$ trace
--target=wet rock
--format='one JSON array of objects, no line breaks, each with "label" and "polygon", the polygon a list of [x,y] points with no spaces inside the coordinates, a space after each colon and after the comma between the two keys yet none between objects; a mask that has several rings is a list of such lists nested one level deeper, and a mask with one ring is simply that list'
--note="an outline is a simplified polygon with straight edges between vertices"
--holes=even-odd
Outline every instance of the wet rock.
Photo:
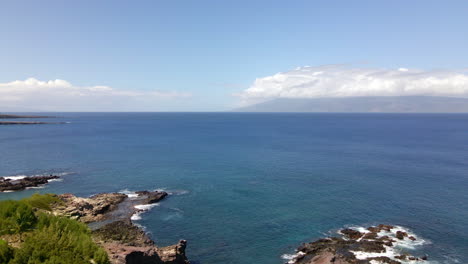
[{"label": "wet rock", "polygon": [[344,235],[346,237],[353,240],[356,240],[362,237],[364,234],[358,231],[351,229],[347,228],[340,231],[340,233]]},{"label": "wet rock", "polygon": [[401,231],[397,231],[396,233],[396,237],[401,240],[405,239],[404,238],[404,237],[408,237],[408,234],[405,232]]},{"label": "wet rock", "polygon": [[[386,256],[388,247],[393,247],[397,236],[402,237],[407,237],[408,233],[401,231],[392,231],[395,227],[388,225],[380,225],[367,228],[368,233],[363,233],[351,228],[344,229],[339,232],[344,237],[332,237],[320,239],[314,242],[302,244],[297,250],[296,257],[287,263],[290,264],[369,264],[374,263],[399,264],[403,261],[411,260],[418,261],[424,259],[405,254],[395,256],[395,259]],[[383,231],[388,232],[389,235],[382,235],[387,233],[379,233]]]},{"label": "wet rock", "polygon": [[143,197],[144,195],[146,197],[143,201],[144,204],[150,204],[158,202],[163,199],[168,195],[166,192],[160,191],[139,191],[135,193],[138,194],[139,197]]},{"label": "wet rock", "polygon": [[371,261],[373,260],[377,262],[377,263],[394,264],[401,264],[401,262],[393,260],[387,257],[372,257],[374,258],[370,258],[366,260]]},{"label": "wet rock", "polygon": [[364,239],[369,240],[369,239],[373,240],[371,239],[376,239],[378,235],[376,234],[378,233],[372,232],[368,233],[367,233],[361,238]]}]

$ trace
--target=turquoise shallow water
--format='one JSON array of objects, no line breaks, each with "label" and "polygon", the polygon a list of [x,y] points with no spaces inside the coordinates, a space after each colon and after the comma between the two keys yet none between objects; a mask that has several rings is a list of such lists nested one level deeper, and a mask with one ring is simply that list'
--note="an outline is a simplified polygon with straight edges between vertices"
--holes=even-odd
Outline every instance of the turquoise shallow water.
[{"label": "turquoise shallow water", "polygon": [[465,263],[468,257],[468,115],[390,114],[272,114],[206,113],[63,113],[58,120],[71,121],[64,125],[0,126],[0,176],[69,172],[62,182],[53,182],[45,188],[14,193],[0,193],[0,199],[19,198],[35,192],[72,193],[85,196],[101,192],[162,188],[174,194],[144,215],[138,223],[145,226],[159,245],[170,245],[182,238],[189,240],[187,255],[195,263],[282,263],[281,254],[290,253],[302,242],[311,241],[345,226],[385,223],[401,225],[410,229],[428,242],[425,246],[416,249],[416,253],[427,253],[431,259],[443,263]]}]

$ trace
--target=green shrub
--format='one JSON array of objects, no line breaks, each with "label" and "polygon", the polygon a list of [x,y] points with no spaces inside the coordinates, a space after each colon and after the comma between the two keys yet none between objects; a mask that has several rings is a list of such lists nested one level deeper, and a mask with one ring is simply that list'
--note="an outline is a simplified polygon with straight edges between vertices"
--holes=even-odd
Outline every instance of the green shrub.
[{"label": "green shrub", "polygon": [[42,209],[44,210],[51,211],[51,206],[52,204],[63,203],[56,195],[52,194],[38,194],[36,193],[29,197],[22,200],[34,208]]},{"label": "green shrub", "polygon": [[37,219],[31,206],[23,202],[17,201],[13,201],[9,200],[0,202],[0,235],[7,234],[18,234],[29,230],[33,228],[37,222]]},{"label": "green shrub", "polygon": [[101,264],[105,264],[109,263],[108,257],[105,251],[93,242],[89,228],[83,223],[64,217],[55,216],[47,212],[33,210],[36,208],[49,210],[52,203],[60,202],[56,196],[52,195],[42,195],[36,194],[20,201],[0,201],[0,235],[11,234],[19,234],[20,238],[24,237],[24,242],[21,243],[20,247],[14,250],[4,241],[0,239],[0,263],[19,264],[34,264],[38,263],[57,264],[87,264],[92,263]]},{"label": "green shrub", "polygon": [[13,248],[12,248],[8,245],[6,241],[0,239],[0,263],[7,263],[13,258],[14,254]]},{"label": "green shrub", "polygon": [[103,264],[108,263],[107,255],[104,250],[96,245],[92,240],[89,229],[86,225],[75,220],[63,217],[52,216],[41,212],[38,216],[39,220],[37,225],[37,229],[32,232],[25,240],[20,249],[16,250],[15,257],[13,263],[17,264],[36,263],[84,263],[89,264],[92,258],[96,264]]}]

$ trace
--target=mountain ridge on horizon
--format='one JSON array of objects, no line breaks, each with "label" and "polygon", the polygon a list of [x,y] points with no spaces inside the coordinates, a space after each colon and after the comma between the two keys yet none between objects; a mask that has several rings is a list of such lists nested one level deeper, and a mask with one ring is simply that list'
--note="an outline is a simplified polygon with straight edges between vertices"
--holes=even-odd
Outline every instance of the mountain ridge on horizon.
[{"label": "mountain ridge on horizon", "polygon": [[468,113],[468,98],[454,97],[430,96],[362,96],[358,97],[334,97],[312,98],[280,98],[248,106],[235,109],[232,111],[239,112],[327,112],[372,113]]}]

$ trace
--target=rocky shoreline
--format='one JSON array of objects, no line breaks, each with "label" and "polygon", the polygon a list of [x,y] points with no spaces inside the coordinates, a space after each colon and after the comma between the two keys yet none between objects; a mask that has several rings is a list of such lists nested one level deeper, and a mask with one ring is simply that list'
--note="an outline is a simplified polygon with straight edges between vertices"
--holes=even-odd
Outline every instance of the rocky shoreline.
[{"label": "rocky shoreline", "polygon": [[10,177],[0,177],[0,192],[16,191],[20,191],[29,188],[38,187],[47,184],[51,180],[55,180],[61,178],[56,175],[49,175],[47,176],[29,176],[22,177],[18,176]]},{"label": "rocky shoreline", "polygon": [[188,264],[189,262],[185,254],[186,240],[180,240],[178,244],[166,247],[157,247],[155,244],[140,227],[132,223],[131,216],[140,211],[139,206],[155,204],[166,197],[168,193],[161,191],[140,191],[133,194],[113,193],[104,193],[95,195],[88,198],[77,197],[71,194],[63,194],[58,196],[62,203],[55,204],[52,209],[53,213],[56,215],[66,216],[88,224],[92,230],[93,239],[98,244],[104,248],[108,254],[111,263],[116,264],[150,263],[159,264]]},{"label": "rocky shoreline", "polygon": [[366,228],[347,228],[339,231],[340,237],[329,237],[312,242],[303,244],[296,250],[296,254],[286,263],[291,264],[375,264],[379,263],[386,264],[400,264],[409,262],[414,263],[423,263],[427,260],[427,256],[417,257],[397,251],[396,247],[400,246],[404,243],[409,244],[413,243],[415,244],[420,240],[414,235],[409,233],[401,227],[381,224],[377,226],[373,226]]}]

